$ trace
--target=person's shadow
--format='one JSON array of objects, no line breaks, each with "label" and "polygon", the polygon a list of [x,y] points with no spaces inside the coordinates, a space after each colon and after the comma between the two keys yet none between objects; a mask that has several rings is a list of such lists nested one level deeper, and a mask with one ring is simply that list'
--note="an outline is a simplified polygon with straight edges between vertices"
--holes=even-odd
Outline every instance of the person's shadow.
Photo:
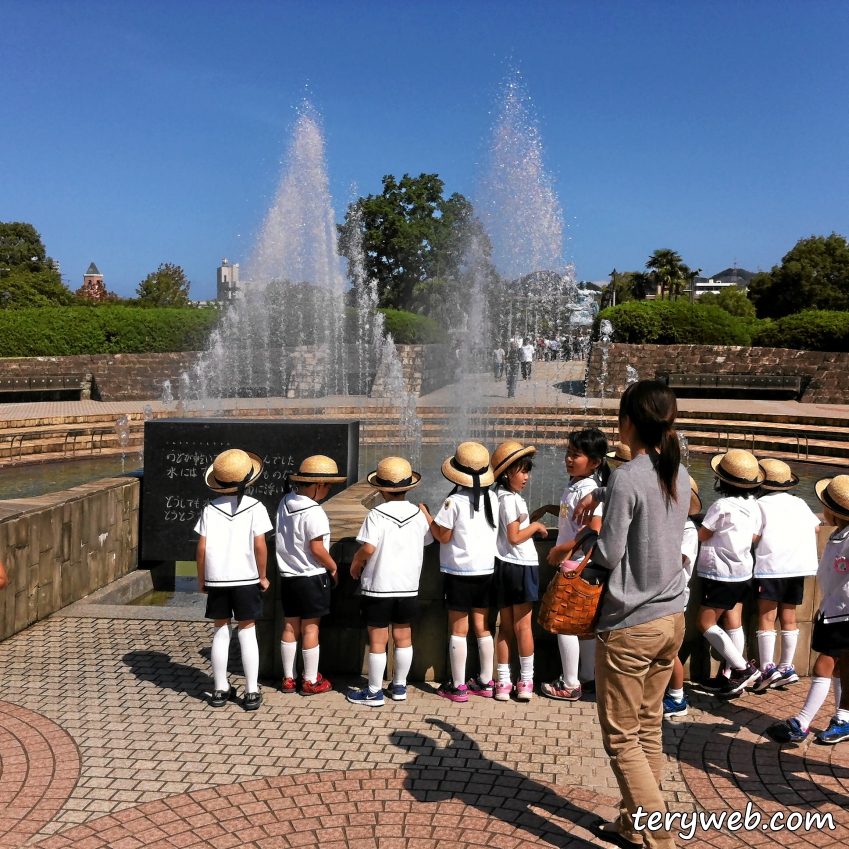
[{"label": "person's shadow", "polygon": [[[161,651],[139,650],[127,652],[122,659],[131,672],[140,680],[155,684],[159,688],[187,695],[203,701],[212,689],[211,677],[207,671],[210,649],[207,648],[198,653],[207,660],[203,668],[173,661],[169,655]],[[239,660],[231,654],[228,668],[232,670],[236,665],[233,660]]]},{"label": "person's shadow", "polygon": [[404,766],[408,774],[403,785],[418,802],[434,802],[456,799],[556,847],[576,847],[580,849],[592,849],[595,845],[568,831],[556,823],[535,812],[532,808],[541,808],[553,816],[587,829],[601,821],[602,817],[567,801],[547,787],[506,766],[485,757],[475,740],[449,723],[430,717],[427,722],[451,734],[451,743],[444,747],[431,737],[412,731],[394,731],[389,740],[397,747],[415,753],[416,757]]}]

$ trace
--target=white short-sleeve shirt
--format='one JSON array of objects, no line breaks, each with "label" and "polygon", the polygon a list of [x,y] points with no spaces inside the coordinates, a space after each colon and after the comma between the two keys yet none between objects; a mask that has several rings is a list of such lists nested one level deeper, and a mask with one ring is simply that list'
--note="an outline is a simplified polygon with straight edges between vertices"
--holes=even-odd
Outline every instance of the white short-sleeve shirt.
[{"label": "white short-sleeve shirt", "polygon": [[358,532],[357,541],[375,546],[375,551],[368,560],[361,575],[362,595],[376,597],[406,597],[417,596],[423,560],[423,547],[433,541],[428,522],[418,506],[406,501],[390,501],[379,505],[370,511]]},{"label": "white short-sleeve shirt", "polygon": [[817,571],[817,539],[815,531],[820,524],[820,520],[802,499],[788,492],[776,492],[757,499],[763,519],[761,538],[756,548],[754,578],[779,578],[815,575]]},{"label": "white short-sleeve shirt", "polygon": [[702,543],[698,559],[697,570],[700,577],[729,582],[749,581],[753,574],[753,559],[751,550],[754,536],[761,533],[763,518],[758,502],[751,496],[734,496],[719,498],[708,510],[702,525],[713,533],[709,540]]},{"label": "white short-sleeve shirt", "polygon": [[325,549],[330,549],[330,529],[329,520],[325,512],[318,503],[304,495],[297,493],[289,493],[280,502],[277,513],[276,532],[276,551],[279,571],[282,577],[292,577],[322,575],[326,573],[325,567],[316,561],[308,545],[312,540],[322,537]]},{"label": "white short-sleeve shirt", "polygon": [[[440,545],[440,571],[455,575],[485,575],[494,573],[494,561],[496,554],[499,509],[496,495],[490,490],[481,491],[480,507],[476,512],[473,508],[473,495],[471,489],[463,488],[448,497],[434,519],[439,526],[453,530],[449,543]],[[486,520],[483,498],[489,498],[496,527],[492,528]]]},{"label": "white short-sleeve shirt", "polygon": [[255,499],[244,495],[237,509],[235,496],[227,495],[215,499],[204,508],[200,518],[194,529],[200,536],[206,538],[205,569],[204,583],[210,588],[241,586],[260,583],[254,551],[254,538],[273,530],[266,508]]},{"label": "white short-sleeve shirt", "polygon": [[684,594],[686,607],[690,592],[689,584],[697,561],[699,546],[698,531],[693,521],[688,518],[684,527],[684,534],[682,542],[682,562],[684,571],[687,577],[687,586]]},{"label": "white short-sleeve shirt", "polygon": [[825,623],[829,624],[849,621],[849,527],[842,530],[835,530],[828,539],[820,561],[817,576],[823,598],[818,611],[823,617]]},{"label": "white short-sleeve shirt", "polygon": [[[558,533],[556,546],[575,539],[582,526],[572,521],[576,505],[586,495],[595,491],[599,483],[593,475],[585,478],[570,481],[561,498],[558,522]],[[599,504],[592,516],[601,516],[603,512],[603,505]]]},{"label": "white short-sleeve shirt", "polygon": [[521,362],[530,362],[533,360],[534,346],[530,344],[526,345],[523,345],[520,350],[521,352]]},{"label": "white short-sleeve shirt", "polygon": [[529,526],[529,513],[526,503],[520,494],[499,486],[496,491],[499,505],[499,513],[497,543],[497,555],[502,561],[524,566],[538,566],[538,555],[532,538],[514,546],[510,544],[507,534],[507,528],[509,524],[518,521],[520,531]]}]

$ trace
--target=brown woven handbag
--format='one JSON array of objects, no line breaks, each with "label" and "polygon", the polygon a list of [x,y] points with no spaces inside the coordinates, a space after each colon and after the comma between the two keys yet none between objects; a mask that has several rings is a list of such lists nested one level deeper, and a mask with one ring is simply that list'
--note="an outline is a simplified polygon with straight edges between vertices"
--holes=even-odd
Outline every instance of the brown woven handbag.
[{"label": "brown woven handbag", "polygon": [[577,569],[564,575],[558,569],[544,594],[539,611],[538,622],[543,628],[552,633],[585,637],[594,636],[597,617],[604,585],[592,585],[580,575],[590,560],[592,551],[585,557]]}]

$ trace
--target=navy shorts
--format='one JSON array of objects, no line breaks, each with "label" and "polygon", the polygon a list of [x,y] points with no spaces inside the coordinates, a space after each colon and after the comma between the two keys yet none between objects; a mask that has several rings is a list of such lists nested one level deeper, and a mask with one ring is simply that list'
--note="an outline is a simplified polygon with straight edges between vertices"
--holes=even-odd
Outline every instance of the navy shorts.
[{"label": "navy shorts", "polygon": [[474,609],[487,609],[492,605],[493,574],[483,575],[456,575],[443,573],[443,587],[445,607],[449,610],[464,612],[469,612]]},{"label": "navy shorts", "polygon": [[746,598],[751,584],[751,580],[733,582],[702,578],[702,589],[701,606],[711,608],[725,610],[731,610]]},{"label": "navy shorts", "polygon": [[263,613],[263,603],[259,583],[244,586],[226,587],[214,587],[208,589],[205,618],[217,620],[234,618],[238,622],[255,620],[261,617]]},{"label": "navy shorts", "polygon": [[537,566],[529,565],[521,565],[503,561],[496,557],[493,585],[493,606],[498,610],[517,605],[536,602],[539,597],[539,570]]},{"label": "navy shorts", "polygon": [[812,650],[838,659],[844,651],[849,651],[849,621],[825,624],[820,617],[816,617],[813,626],[811,646]]},{"label": "navy shorts", "polygon": [[786,604],[798,605],[802,603],[804,595],[804,577],[754,578],[755,598]]},{"label": "navy shorts", "polygon": [[330,613],[332,579],[326,571],[324,574],[297,577],[281,576],[279,583],[284,616],[288,618],[313,619],[322,617]]},{"label": "navy shorts", "polygon": [[361,601],[361,614],[364,625],[368,627],[387,628],[390,623],[397,624],[409,624],[417,621],[419,617],[419,601],[417,596],[411,597],[372,597],[363,595]]}]

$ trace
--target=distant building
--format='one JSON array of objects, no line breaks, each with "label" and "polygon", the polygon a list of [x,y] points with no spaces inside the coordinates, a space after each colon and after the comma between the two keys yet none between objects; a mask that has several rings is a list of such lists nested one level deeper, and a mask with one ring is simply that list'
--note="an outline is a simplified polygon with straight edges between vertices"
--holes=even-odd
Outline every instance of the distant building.
[{"label": "distant building", "polygon": [[745,281],[725,278],[707,278],[697,277],[695,281],[695,297],[697,298],[706,293],[719,294],[723,289],[731,287],[738,288],[745,288]]},{"label": "distant building", "polygon": [[99,271],[94,262],[92,262],[84,276],[83,286],[75,292],[79,296],[84,297],[97,302],[108,300],[108,293],[105,286],[103,276]]},{"label": "distant building", "polygon": [[238,285],[239,281],[239,264],[237,263],[230,265],[227,258],[223,258],[220,266],[217,270],[217,300],[220,302],[229,302],[234,300],[239,289]]}]

